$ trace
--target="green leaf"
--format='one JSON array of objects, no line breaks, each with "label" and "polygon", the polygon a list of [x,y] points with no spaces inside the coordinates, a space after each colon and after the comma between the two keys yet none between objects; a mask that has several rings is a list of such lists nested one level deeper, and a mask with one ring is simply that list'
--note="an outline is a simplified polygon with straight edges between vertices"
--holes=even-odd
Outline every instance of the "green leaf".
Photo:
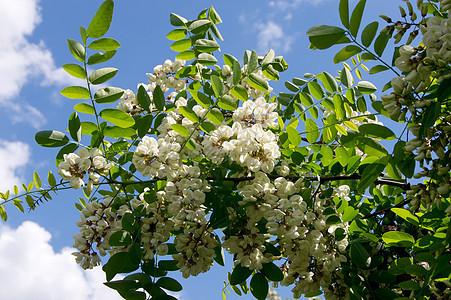
[{"label": "green leaf", "polygon": [[318,127],[316,123],[313,119],[309,118],[308,117],[305,123],[306,137],[309,143],[314,143],[318,140],[320,133],[318,129]]},{"label": "green leaf", "polygon": [[211,76],[211,81],[214,93],[217,98],[221,97],[224,93],[224,87],[221,80],[220,80],[218,76],[214,75]]},{"label": "green leaf", "polygon": [[182,115],[186,118],[195,123],[199,122],[199,118],[196,114],[191,108],[184,106],[179,106],[178,108]]},{"label": "green leaf", "polygon": [[124,93],[124,90],[120,88],[114,87],[105,87],[107,88],[98,89],[94,95],[94,100],[98,103],[113,103],[120,99]]},{"label": "green leaf", "polygon": [[62,66],[64,70],[68,73],[73,76],[81,79],[85,79],[87,76],[85,69],[81,66],[77,64],[66,64]]},{"label": "green leaf", "polygon": [[292,126],[288,126],[286,129],[287,135],[288,133],[288,138],[290,142],[293,146],[298,146],[301,142],[301,136],[300,136],[298,131],[294,128]]},{"label": "green leaf", "polygon": [[263,91],[264,92],[268,90],[268,85],[267,81],[257,74],[252,73],[248,75],[248,81],[249,85],[259,91]]},{"label": "green leaf", "polygon": [[191,39],[189,38],[185,39],[183,39],[175,42],[169,47],[174,51],[179,52],[183,52],[191,48],[192,44]]},{"label": "green leaf", "polygon": [[68,137],[63,133],[59,131],[51,130],[44,130],[46,131],[41,131],[35,134],[35,139],[37,143],[41,146],[46,147],[60,147],[65,145],[70,142],[69,141]]},{"label": "green leaf", "polygon": [[129,233],[121,230],[120,230],[113,233],[108,240],[109,245],[112,246],[123,246],[128,245],[132,243],[132,239]]},{"label": "green leaf", "polygon": [[369,74],[375,74],[389,69],[388,67],[381,65],[377,65],[373,67],[369,70]]},{"label": "green leaf", "polygon": [[278,267],[273,263],[264,263],[266,264],[262,264],[263,269],[262,267],[261,271],[266,278],[272,281],[277,282],[282,281],[284,277],[283,273],[279,267]]},{"label": "green leaf", "polygon": [[311,28],[307,31],[307,34],[311,43],[319,49],[326,49],[332,46],[345,36],[345,31],[341,28],[333,26],[323,25],[319,25]]},{"label": "green leaf", "polygon": [[299,97],[301,101],[301,103],[307,107],[309,107],[314,104],[314,100],[310,94],[304,92],[300,92],[302,93],[299,93]]},{"label": "green leaf", "polygon": [[216,130],[216,126],[213,124],[209,122],[205,121],[201,123],[200,127],[204,132],[209,133],[215,130]]},{"label": "green leaf", "polygon": [[224,122],[224,117],[222,113],[219,109],[215,108],[214,108],[209,112],[207,113],[207,117],[212,123],[217,124],[222,124],[223,120]]},{"label": "green leaf", "polygon": [[351,33],[354,37],[356,37],[360,26],[366,2],[366,0],[360,0],[359,2],[354,9],[351,15],[349,28]]},{"label": "green leaf", "polygon": [[331,92],[332,93],[337,91],[338,89],[338,85],[335,79],[332,75],[327,72],[323,72],[323,73],[318,75],[317,77],[320,79],[327,91]]},{"label": "green leaf", "polygon": [[339,11],[340,19],[342,23],[345,27],[349,29],[349,5],[348,0],[340,0],[339,7]]},{"label": "green leaf", "polygon": [[371,258],[369,254],[366,250],[362,245],[357,243],[354,243],[350,245],[350,250],[349,254],[351,259],[353,263],[357,265],[358,267],[365,268],[369,266],[371,262]]},{"label": "green leaf", "polygon": [[109,60],[113,57],[114,57],[117,52],[118,51],[114,50],[112,51],[106,51],[105,53],[99,52],[94,54],[89,57],[87,63],[88,65],[92,65],[105,62]]},{"label": "green leaf", "polygon": [[[404,281],[398,284],[399,287],[404,290],[416,290],[420,289],[420,284],[416,281],[410,280],[406,280],[408,281]],[[420,265],[419,267],[421,267]],[[424,268],[423,269],[424,271]]]},{"label": "green leaf", "polygon": [[367,81],[359,81],[357,85],[357,89],[358,89],[360,93],[365,94],[371,94],[377,91],[377,89],[371,82]]},{"label": "green leaf", "polygon": [[345,61],[355,55],[361,52],[363,50],[359,47],[354,45],[347,45],[337,53],[334,57],[333,61],[335,64]]},{"label": "green leaf", "polygon": [[186,50],[188,51],[184,51],[177,54],[176,57],[177,59],[186,60],[191,60],[195,58],[195,51],[191,50]]},{"label": "green leaf", "polygon": [[110,38],[102,38],[95,40],[88,45],[88,48],[93,50],[106,51],[111,51],[115,50],[121,46],[119,42],[114,39]]},{"label": "green leaf", "polygon": [[387,32],[382,31],[376,39],[374,45],[374,49],[375,51],[378,56],[382,56],[383,53],[390,38],[390,37]]},{"label": "green leaf", "polygon": [[119,252],[114,254],[102,268],[102,269],[106,274],[106,278],[109,282],[116,274],[123,273],[130,273],[138,269],[140,260],[138,256],[132,248],[129,252]]},{"label": "green leaf", "polygon": [[74,110],[80,113],[84,113],[94,115],[95,113],[93,106],[85,103],[79,103],[74,106]]},{"label": "green leaf", "polygon": [[401,208],[392,208],[391,210],[396,214],[408,222],[417,226],[419,225],[419,219],[409,211],[405,209]]},{"label": "green leaf", "polygon": [[249,96],[246,89],[243,87],[238,85],[234,87],[232,88],[234,89],[230,90],[230,94],[236,98],[243,101],[247,101],[249,97]]},{"label": "green leaf", "polygon": [[158,263],[158,267],[161,269],[168,271],[175,271],[180,269],[177,265],[178,261],[172,260],[159,260]]},{"label": "green leaf", "polygon": [[219,100],[217,104],[220,108],[231,111],[233,111],[238,108],[238,101],[230,95],[223,95]]},{"label": "green leaf", "polygon": [[248,75],[255,71],[257,69],[258,63],[258,56],[257,52],[253,50],[251,53],[248,63],[248,64],[246,72]]},{"label": "green leaf", "polygon": [[135,120],[129,115],[123,111],[122,110],[114,109],[105,109],[100,112],[100,117],[109,122],[122,128],[127,128],[135,124]]},{"label": "green leaf", "polygon": [[[138,102],[145,111],[150,112],[150,106],[151,102],[150,97],[147,92],[143,85],[140,85],[138,89],[138,92],[136,96]],[[158,86],[157,86],[158,88],[160,87]]]},{"label": "green leaf", "polygon": [[410,247],[415,243],[415,239],[409,234],[405,232],[395,231],[387,231],[389,232],[385,232],[382,236],[382,240],[390,247],[390,246],[403,247]]},{"label": "green leaf", "polygon": [[236,61],[233,62],[232,70],[233,74],[232,75],[232,81],[233,85],[237,85],[240,83],[241,77],[242,77],[240,64]]},{"label": "green leaf", "polygon": [[202,53],[198,55],[197,60],[200,64],[207,66],[215,65],[217,63],[217,59],[212,55],[208,53]]},{"label": "green leaf", "polygon": [[118,69],[109,67],[110,68],[105,68],[99,69],[93,72],[89,77],[89,81],[93,84],[95,85],[103,83],[111,79],[115,76],[118,71]]},{"label": "green leaf", "polygon": [[191,24],[189,27],[189,29],[192,33],[197,34],[202,34],[206,32],[210,27],[212,24],[213,23],[209,20],[203,19],[199,20],[197,20],[191,23]]},{"label": "green leaf", "polygon": [[194,46],[199,52],[213,52],[219,49],[219,44],[215,41],[204,39],[199,39],[195,41]]},{"label": "green leaf", "polygon": [[236,265],[233,270],[230,279],[230,284],[233,285],[241,284],[242,283],[252,274],[253,270],[248,269],[250,268],[243,267],[242,268],[241,263],[240,263]]},{"label": "green leaf", "polygon": [[81,129],[82,135],[92,135],[92,133],[98,129],[97,125],[91,122],[81,122]]},{"label": "green leaf", "polygon": [[156,285],[161,287],[165,289],[170,291],[177,292],[182,290],[182,287],[180,283],[174,279],[172,278],[166,277],[162,277],[157,280]]},{"label": "green leaf", "polygon": [[371,163],[373,164],[367,166],[364,170],[361,177],[360,181],[358,183],[357,189],[359,193],[363,193],[374,181],[378,179],[381,173],[385,168],[387,164],[379,163]]},{"label": "green leaf", "polygon": [[230,67],[233,68],[233,66],[235,62],[239,64],[238,60],[233,56],[229,54],[224,54],[223,57],[224,63]]},{"label": "green leaf", "polygon": [[315,81],[312,81],[308,83],[308,89],[311,95],[315,98],[319,100],[320,100],[324,97],[325,93],[322,87]]},{"label": "green leaf", "polygon": [[86,29],[82,26],[80,26],[79,30],[82,41],[85,46],[87,39]]},{"label": "green leaf", "polygon": [[121,220],[122,222],[122,226],[123,230],[127,231],[132,233],[139,229],[139,225],[137,220],[135,218],[132,213],[128,212],[126,213],[125,213]]},{"label": "green leaf", "polygon": [[361,37],[362,44],[366,47],[370,46],[370,45],[374,39],[377,33],[378,26],[378,22],[376,21],[367,25],[362,32]]},{"label": "green leaf", "polygon": [[90,93],[88,89],[84,87],[80,86],[70,86],[65,88],[59,93],[64,96],[70,99],[89,99],[90,97]]},{"label": "green leaf", "polygon": [[335,149],[335,154],[338,160],[338,161],[343,167],[347,165],[349,160],[349,157],[347,152],[346,149],[342,148],[339,148]]},{"label": "green leaf", "polygon": [[114,7],[114,2],[111,0],[105,0],[101,5],[92,19],[89,25],[86,33],[88,37],[95,38],[99,38],[106,34],[109,29],[112,19]]},{"label": "green leaf", "polygon": [[396,136],[392,130],[382,125],[371,123],[366,123],[368,124],[363,124],[359,126],[359,132],[374,138],[382,139],[387,140],[391,140],[396,139]]},{"label": "green leaf", "polygon": [[213,104],[210,98],[204,94],[200,92],[196,91],[191,91],[190,93],[197,103],[203,107],[203,108],[207,109]]},{"label": "green leaf", "polygon": [[6,222],[7,220],[7,215],[3,205],[0,205],[0,215],[2,219],[2,220]]},{"label": "green leaf", "polygon": [[188,22],[187,19],[184,18],[174,13],[171,13],[170,16],[170,21],[171,25],[176,26],[183,26]]},{"label": "green leaf", "polygon": [[115,138],[126,137],[130,137],[137,133],[136,132],[133,128],[123,128],[116,126],[106,126],[103,131],[103,134],[106,136]]},{"label": "green leaf", "polygon": [[189,130],[184,126],[180,124],[171,124],[171,128],[179,134],[185,137],[189,135]]},{"label": "green leaf", "polygon": [[420,128],[420,132],[419,133],[420,137],[423,136],[424,132],[435,124],[436,121],[440,114],[441,110],[441,104],[438,102],[434,102],[426,108],[424,115],[422,119],[423,121]]},{"label": "green leaf", "polygon": [[72,55],[78,60],[82,62],[84,62],[84,60],[86,56],[86,54],[84,46],[77,41],[72,39],[67,39],[69,49]]},{"label": "green leaf", "polygon": [[[346,113],[344,108],[343,97],[343,96],[339,94],[335,94],[333,97],[333,100],[334,110],[338,119],[341,120],[345,118],[346,117]],[[338,123],[337,125],[339,125]]]},{"label": "green leaf", "polygon": [[168,33],[166,36],[169,40],[177,41],[181,40],[185,38],[187,34],[187,30],[182,28],[177,28],[179,29],[175,29]]},{"label": "green leaf", "polygon": [[257,274],[254,274],[250,282],[250,286],[251,292],[254,297],[259,300],[265,300],[269,290],[269,287],[268,282],[264,275],[260,273],[255,273]]},{"label": "green leaf", "polygon": [[34,171],[33,174],[33,181],[36,188],[36,189],[40,189],[42,185],[42,183],[40,177],[36,171]]},{"label": "green leaf", "polygon": [[321,161],[324,166],[329,166],[333,159],[333,152],[331,148],[323,146],[320,151],[321,155],[322,155],[321,160]]},{"label": "green leaf", "polygon": [[165,106],[165,101],[164,94],[162,91],[160,86],[158,85],[157,85],[154,90],[153,95],[153,99],[155,106],[159,111],[163,111]]},{"label": "green leaf", "polygon": [[69,125],[69,132],[72,138],[73,139],[78,142],[81,140],[81,125],[80,120],[78,116],[77,112],[73,112],[69,118],[69,122],[68,127]]},{"label": "green leaf", "polygon": [[138,134],[138,136],[142,138],[143,137],[148,133],[152,125],[153,117],[151,114],[148,114],[137,120],[135,120],[137,125],[136,127]]},{"label": "green leaf", "polygon": [[52,172],[52,171],[49,170],[48,172],[47,179],[48,182],[51,187],[55,187],[56,185],[56,181],[54,176]]},{"label": "green leaf", "polygon": [[347,68],[343,68],[341,72],[340,73],[340,79],[342,84],[346,86],[345,87],[349,88],[354,84],[354,80],[350,72]]},{"label": "green leaf", "polygon": [[353,206],[348,206],[345,210],[342,216],[342,221],[345,222],[349,222],[353,220],[359,213],[359,210],[352,207]]}]

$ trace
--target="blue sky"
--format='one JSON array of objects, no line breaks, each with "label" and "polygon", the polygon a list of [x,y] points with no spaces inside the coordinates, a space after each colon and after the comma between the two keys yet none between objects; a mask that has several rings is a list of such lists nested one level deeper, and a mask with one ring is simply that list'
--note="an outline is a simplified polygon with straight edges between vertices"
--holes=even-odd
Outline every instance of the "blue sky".
[{"label": "blue sky", "polygon": [[[35,131],[50,129],[65,131],[67,120],[76,101],[65,98],[58,93],[64,86],[83,83],[69,77],[61,68],[63,64],[75,62],[69,53],[66,42],[67,38],[79,39],[78,29],[81,24],[86,27],[101,1],[85,0],[75,1],[37,0],[0,0],[0,159],[0,191],[4,191],[12,186],[30,182],[33,170],[37,170],[43,178],[50,168],[56,174],[54,158],[58,150],[38,147],[34,140]],[[245,49],[256,50],[262,56],[272,47],[278,55],[283,55],[289,66],[288,71],[282,74],[280,82],[272,84],[276,92],[284,91],[283,82],[294,77],[300,77],[306,72],[317,73],[325,70],[333,74],[343,66],[332,64],[332,56],[338,49],[327,51],[313,51],[308,49],[309,42],[305,33],[312,26],[322,24],[339,25],[338,0],[300,0],[284,1],[280,0],[222,1],[154,1],[135,0],[131,1],[116,1],[113,23],[107,36],[117,39],[122,45],[117,56],[107,64],[118,68],[119,72],[109,85],[136,90],[136,85],[147,80],[146,72],[152,71],[154,66],[174,57],[175,53],[169,49],[171,42],[164,37],[172,28],[169,22],[169,13],[174,12],[187,18],[194,18],[201,9],[213,5],[225,21],[219,27],[225,41],[221,43],[222,53],[229,53],[241,59]],[[79,195],[74,192],[62,192],[51,201],[37,208],[35,212],[22,214],[13,207],[7,206],[9,222],[0,224],[0,278],[3,299],[116,299],[102,290],[101,283],[104,277],[100,269],[86,273],[77,268],[71,256],[72,235],[78,231],[74,223],[80,218],[74,206]],[[213,272],[182,282],[185,288],[180,299],[221,299],[222,282],[226,277],[226,272],[231,270],[231,261],[225,268],[215,268]],[[368,0],[363,24],[377,19],[377,15],[382,13],[397,17],[397,2],[392,0]],[[383,77],[366,77],[375,82],[383,82]],[[227,299],[246,299],[231,296]],[[352,6],[358,1],[350,1]]]}]

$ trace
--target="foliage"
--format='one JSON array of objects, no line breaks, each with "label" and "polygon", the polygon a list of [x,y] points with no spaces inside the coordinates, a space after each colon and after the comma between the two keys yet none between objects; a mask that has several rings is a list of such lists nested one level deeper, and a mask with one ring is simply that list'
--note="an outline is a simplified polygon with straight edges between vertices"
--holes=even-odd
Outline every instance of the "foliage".
[{"label": "foliage", "polygon": [[[54,130],[37,132],[36,141],[40,146],[61,148],[55,160],[62,180],[58,182],[50,170],[45,187],[36,171],[31,182],[20,195],[18,187],[1,194],[0,215],[6,221],[5,205],[11,202],[23,212],[22,198],[33,211],[38,204],[51,199],[51,193],[70,188],[83,189],[84,198],[75,204],[81,214],[80,233],[75,236],[76,260],[85,269],[99,265],[101,256],[110,255],[104,267],[108,286],[127,299],[175,299],[166,292],[183,289],[168,273],[180,270],[185,278],[207,271],[213,263],[224,266],[224,249],[233,255],[234,264],[223,292],[229,287],[238,294],[251,292],[257,300],[272,295],[268,288],[271,281],[292,287],[294,297],[323,295],[328,299],[444,299],[450,295],[451,254],[450,195],[450,65],[449,18],[450,1],[418,1],[415,7],[405,0],[406,9],[400,6],[401,20],[395,22],[385,15],[380,17],[389,24],[380,31],[378,21],[361,26],[366,0],[360,0],[351,11],[347,0],[340,0],[339,13],[343,27],[319,25],[307,31],[313,49],[325,49],[338,44],[346,44],[336,54],[333,61],[344,65],[336,77],[328,73],[310,74],[285,82],[286,92],[274,93],[269,81],[277,81],[288,66],[285,61],[271,50],[262,57],[254,51],[245,51],[242,62],[228,53],[223,55],[224,67],[218,67],[221,18],[213,7],[205,9],[193,21],[172,13],[169,21],[175,28],[166,37],[173,41],[171,49],[177,52],[176,59],[157,66],[136,92],[115,87],[100,88],[94,93],[93,86],[107,82],[119,72],[116,68],[106,67],[89,72],[87,68],[111,60],[120,46],[116,40],[104,36],[111,25],[114,2],[105,0],[87,28],[80,27],[81,42],[68,38],[69,51],[78,62],[62,66],[70,75],[86,80],[86,86],[69,86],[60,91],[64,97],[80,100],[69,119],[68,134]],[[375,84],[362,79],[362,69],[372,74],[389,70],[396,76],[382,88],[383,92],[394,89],[377,100]],[[377,116],[400,123],[405,129],[398,135],[378,121]],[[396,45],[406,39],[403,46],[395,48],[392,61],[387,63],[382,57],[391,38]],[[418,35],[423,38],[417,47],[410,46]],[[117,274],[129,274],[121,280],[113,280]],[[393,150],[387,148],[390,141],[394,141]],[[101,51],[88,56],[90,50]]]}]

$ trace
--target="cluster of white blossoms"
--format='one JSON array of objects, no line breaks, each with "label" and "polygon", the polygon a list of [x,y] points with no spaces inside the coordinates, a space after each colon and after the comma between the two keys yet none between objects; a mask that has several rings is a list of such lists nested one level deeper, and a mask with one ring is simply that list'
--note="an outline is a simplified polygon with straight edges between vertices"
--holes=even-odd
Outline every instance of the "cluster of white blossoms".
[{"label": "cluster of white blossoms", "polygon": [[94,148],[90,151],[84,148],[80,148],[76,153],[64,154],[63,157],[64,160],[59,163],[58,168],[58,174],[60,174],[63,179],[68,180],[70,184],[74,189],[78,189],[85,185],[84,179],[85,175],[89,176],[88,186],[92,189],[92,185],[99,183],[100,175],[106,175],[113,166],[113,164],[107,162],[102,153],[98,148]]},{"label": "cluster of white blossoms", "polygon": [[158,65],[154,67],[154,73],[147,73],[149,84],[149,89],[152,93],[156,86],[159,85],[164,94],[170,89],[174,89],[175,93],[178,93],[186,88],[186,84],[185,80],[176,78],[174,75],[185,65],[185,61],[177,59],[173,62],[168,59],[162,65]]},{"label": "cluster of white blossoms", "polygon": [[[104,199],[103,203],[93,202],[88,203],[85,208],[81,211],[81,220],[75,223],[79,228],[80,226],[79,234],[74,234],[73,237],[75,241],[73,245],[78,251],[78,252],[71,253],[76,257],[76,262],[80,264],[85,269],[91,269],[100,264],[101,256],[105,256],[111,248],[108,241],[111,234],[122,229],[120,220],[121,216],[117,212],[113,212],[110,206],[113,200],[110,196]],[[124,207],[126,210],[128,207]]]},{"label": "cluster of white blossoms", "polygon": [[[301,178],[294,182],[290,181],[283,177],[278,177],[272,181],[264,172],[257,172],[253,181],[240,183],[237,190],[244,199],[238,203],[245,206],[246,219],[236,234],[224,238],[223,246],[229,253],[234,254],[236,261],[251,269],[261,269],[263,264],[280,259],[266,250],[265,244],[271,236],[277,238],[271,243],[278,244],[282,257],[286,257],[286,261],[281,267],[285,276],[281,284],[288,286],[295,284],[293,289],[294,297],[298,297],[302,294],[318,291],[321,287],[327,295],[327,299],[342,299],[346,294],[346,289],[339,270],[341,262],[346,262],[344,252],[349,242],[345,236],[335,238],[336,229],[341,228],[343,233],[349,231],[346,223],[331,226],[326,224],[327,215],[324,215],[326,200],[317,197],[314,204],[314,209],[309,209],[307,204],[298,193],[304,186],[304,182]],[[339,186],[334,195],[348,201],[349,186]],[[263,218],[267,221],[265,226],[268,233],[262,234],[257,225]]]},{"label": "cluster of white blossoms", "polygon": [[[382,103],[384,107],[392,117],[396,117],[400,121],[406,121],[406,113],[410,112],[412,116],[412,123],[408,125],[408,130],[413,136],[406,144],[404,148],[406,155],[414,158],[419,164],[421,170],[414,174],[413,178],[435,178],[426,184],[420,183],[412,186],[406,193],[411,205],[410,209],[416,211],[421,205],[428,210],[435,204],[440,208],[442,204],[442,198],[449,195],[451,183],[449,176],[449,141],[451,137],[451,116],[440,116],[432,128],[422,128],[422,123],[426,122],[424,118],[427,110],[438,100],[426,97],[424,93],[434,83],[441,84],[445,80],[451,78],[449,67],[451,63],[451,20],[447,17],[430,16],[425,23],[418,25],[423,35],[422,41],[423,45],[416,47],[405,45],[399,48],[399,56],[395,61],[395,65],[404,75],[393,78],[391,82],[394,92],[388,95],[382,95]],[[451,0],[441,1],[441,11],[450,10]],[[420,5],[426,5],[419,1]],[[447,213],[451,213],[450,208]]]},{"label": "cluster of white blossoms", "polygon": [[[157,65],[154,69],[154,73],[147,73],[149,84],[140,83],[138,87],[144,87],[151,101],[149,109],[150,111],[154,111],[155,107],[153,103],[153,93],[157,84],[161,89],[164,94],[171,89],[173,90],[167,97],[167,101],[173,102],[177,94],[181,91],[186,89],[186,80],[175,78],[175,74],[185,65],[185,61],[177,59],[173,62],[170,60],[166,60],[163,65]],[[128,88],[121,97],[117,106],[117,108],[126,112],[132,116],[143,114],[144,110],[141,106],[135,94]]]},{"label": "cluster of white blossoms", "polygon": [[[400,47],[399,52],[400,56],[395,60],[395,66],[405,74],[392,79],[391,84],[394,90],[394,93],[382,96],[382,102],[385,108],[391,116],[396,116],[401,121],[405,121],[406,113],[409,109],[412,114],[417,110],[428,106],[432,103],[432,99],[416,98],[412,94],[417,94],[426,90],[435,79],[438,84],[446,79],[451,78],[451,74],[448,67],[451,62],[451,20],[448,18],[441,18],[436,16],[432,16],[427,19],[426,23],[419,25],[423,36],[422,45],[415,47],[408,45]],[[450,5],[448,1],[442,1],[442,10],[448,10]]]}]

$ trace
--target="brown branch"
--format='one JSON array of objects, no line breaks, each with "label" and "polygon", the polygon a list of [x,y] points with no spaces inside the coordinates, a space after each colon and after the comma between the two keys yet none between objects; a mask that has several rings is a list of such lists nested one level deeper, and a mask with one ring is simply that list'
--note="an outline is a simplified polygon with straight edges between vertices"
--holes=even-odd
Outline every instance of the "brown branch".
[{"label": "brown branch", "polygon": [[[327,177],[320,177],[320,183],[333,181],[354,180],[358,180],[362,178],[358,173],[354,173],[350,175],[333,176]],[[391,180],[379,179],[374,181],[374,184],[379,185],[386,185],[398,187],[402,188],[404,190],[410,190],[410,183],[404,183]],[[232,178],[223,178],[222,181],[231,181],[237,183],[245,181],[250,181],[256,178],[253,175],[248,177]],[[295,181],[304,177],[289,175],[284,177],[285,178],[291,181]],[[267,175],[270,179],[275,179],[284,176],[272,175]],[[219,179],[212,177],[207,177],[206,180],[216,181]],[[313,181],[316,181],[314,177],[307,177]]]}]

